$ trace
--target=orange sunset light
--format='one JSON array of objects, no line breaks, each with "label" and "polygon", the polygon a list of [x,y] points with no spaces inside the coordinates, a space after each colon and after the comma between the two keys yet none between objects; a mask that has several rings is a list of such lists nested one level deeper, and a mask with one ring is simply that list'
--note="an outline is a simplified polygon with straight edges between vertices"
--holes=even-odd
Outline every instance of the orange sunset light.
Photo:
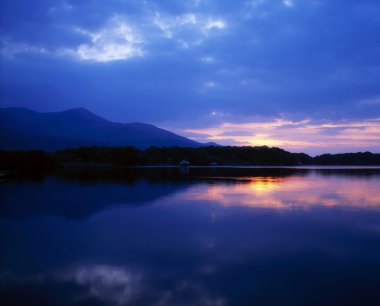
[{"label": "orange sunset light", "polygon": [[[297,121],[293,121],[278,119],[268,122],[235,123],[225,122],[206,129],[187,129],[178,131],[184,134],[195,134],[194,140],[203,141],[212,141],[227,145],[241,145],[260,146],[264,145],[269,146],[281,147],[289,150],[306,151],[319,153],[328,152],[333,148],[338,152],[355,150],[359,152],[363,148],[373,148],[373,150],[380,150],[380,118],[365,121],[347,121],[335,123],[327,122],[313,123],[308,119]],[[321,152],[316,151],[320,148]]]},{"label": "orange sunset light", "polygon": [[347,207],[351,209],[362,208],[380,210],[380,191],[378,188],[379,180],[374,180],[369,183],[359,178],[345,179],[325,177],[322,181],[315,176],[272,177],[253,177],[231,183],[205,184],[197,185],[190,188],[185,192],[184,198],[189,201],[199,201],[214,202],[226,207],[242,206],[256,208],[281,209],[309,209],[315,206],[336,207]]}]

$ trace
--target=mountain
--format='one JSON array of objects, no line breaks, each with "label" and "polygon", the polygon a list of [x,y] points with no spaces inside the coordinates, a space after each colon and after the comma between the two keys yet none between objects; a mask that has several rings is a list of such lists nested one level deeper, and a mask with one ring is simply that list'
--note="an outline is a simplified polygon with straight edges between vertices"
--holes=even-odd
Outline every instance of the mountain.
[{"label": "mountain", "polygon": [[130,145],[139,148],[146,148],[150,146],[166,146],[199,147],[203,144],[178,135],[150,124],[140,123],[118,123],[109,121],[95,114],[84,108],[77,108],[59,112],[43,113],[37,112],[24,108],[16,108],[0,108],[0,148],[10,150],[30,150],[39,149],[49,151],[53,151],[71,147],[86,146],[126,146]]}]

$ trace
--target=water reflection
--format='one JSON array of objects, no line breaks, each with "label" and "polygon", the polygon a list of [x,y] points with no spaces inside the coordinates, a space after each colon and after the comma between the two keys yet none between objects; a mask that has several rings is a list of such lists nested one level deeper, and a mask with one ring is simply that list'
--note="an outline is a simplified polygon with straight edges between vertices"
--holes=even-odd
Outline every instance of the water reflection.
[{"label": "water reflection", "polygon": [[0,305],[136,306],[145,305],[175,306],[180,305],[270,305],[379,305],[380,271],[380,180],[379,170],[341,171],[337,170],[251,169],[202,170],[189,168],[189,174],[181,174],[178,169],[147,169],[136,173],[103,169],[100,174],[95,170],[72,169],[67,173],[61,173],[38,182],[10,181],[1,184],[0,253]]},{"label": "water reflection", "polygon": [[51,278],[56,281],[65,283],[72,282],[82,287],[84,287],[87,292],[83,293],[83,298],[95,298],[107,303],[115,305],[127,305],[138,292],[139,275],[136,275],[123,267],[119,267],[103,265],[95,265],[93,266],[85,266],[64,271],[56,272]]},{"label": "water reflection", "polygon": [[380,194],[379,190],[380,182],[380,178],[363,179],[359,177],[331,176],[321,176],[314,173],[307,176],[273,177],[256,177],[246,178],[227,183],[220,182],[193,186],[179,196],[189,201],[212,201],[224,206],[241,206],[261,208],[282,209],[307,209],[313,206],[323,206],[330,207],[337,206],[346,207],[354,209],[364,209],[362,208],[380,209]]},{"label": "water reflection", "polygon": [[151,182],[144,180],[138,180],[127,183],[118,181],[114,182],[92,183],[78,182],[74,180],[63,180],[58,177],[49,177],[40,183],[32,182],[9,182],[0,186],[0,199],[2,203],[0,207],[0,217],[11,218],[19,218],[32,216],[36,214],[50,214],[63,216],[67,218],[78,219],[86,218],[102,210],[113,206],[128,205],[134,206],[150,204],[159,198],[180,190],[185,186],[182,184],[169,184],[164,182],[158,183]]},{"label": "water reflection", "polygon": [[342,206],[354,209],[361,208],[379,209],[380,197],[378,190],[380,183],[380,169],[315,169],[311,170],[301,169],[250,169],[244,168],[208,169],[196,168],[184,174],[177,168],[128,169],[110,168],[70,168],[53,176],[47,177],[40,181],[12,180],[0,184],[0,217],[13,218],[27,217],[36,214],[53,214],[71,218],[87,218],[93,214],[113,206],[124,205],[146,205],[173,195],[180,201],[212,201],[227,207],[242,206],[254,208],[291,209],[305,209],[315,206]]}]

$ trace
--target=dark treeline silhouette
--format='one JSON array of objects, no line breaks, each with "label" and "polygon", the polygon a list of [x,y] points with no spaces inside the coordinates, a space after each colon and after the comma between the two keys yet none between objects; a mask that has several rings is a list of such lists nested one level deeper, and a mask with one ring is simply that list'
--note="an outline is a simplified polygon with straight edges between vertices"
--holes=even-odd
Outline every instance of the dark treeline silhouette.
[{"label": "dark treeline silhouette", "polygon": [[55,170],[61,166],[61,162],[56,158],[52,154],[41,151],[0,151],[0,171],[10,171],[25,176],[42,177],[46,173]]},{"label": "dark treeline silhouette", "polygon": [[53,155],[59,160],[66,163],[108,163],[116,165],[177,165],[183,160],[187,160],[193,165],[207,166],[213,163],[220,165],[296,165],[309,164],[312,160],[310,156],[302,153],[291,153],[279,148],[270,148],[265,146],[257,147],[208,146],[195,148],[185,147],[151,147],[145,150],[140,150],[133,147],[122,147],[118,148],[106,147],[83,147],[58,151]]},{"label": "dark treeline silhouette", "polygon": [[339,154],[325,154],[313,157],[303,153],[291,153],[276,147],[271,148],[266,146],[252,147],[212,146],[195,148],[183,147],[153,147],[143,150],[129,146],[125,147],[97,147],[82,147],[57,151],[53,153],[48,153],[41,151],[0,151],[0,170],[11,171],[22,173],[38,173],[51,171],[65,164],[106,164],[118,166],[139,166],[178,165],[180,161],[185,159],[189,161],[191,165],[208,166],[212,164],[222,166],[286,166],[309,165],[380,165],[380,154],[366,152]]},{"label": "dark treeline silhouette", "polygon": [[151,147],[145,150],[140,150],[130,146],[117,148],[107,147],[83,147],[58,151],[52,155],[60,161],[66,163],[107,163],[117,165],[178,165],[181,160],[187,160],[193,165],[207,166],[213,163],[218,165],[253,166],[280,166],[287,165],[291,166],[300,165],[380,165],[380,154],[375,154],[370,152],[366,152],[338,154],[324,154],[316,157],[312,157],[304,153],[292,153],[276,147],[258,146],[254,147],[248,146],[239,147],[231,146],[211,146],[194,148],[188,147]]},{"label": "dark treeline silhouette", "polygon": [[380,154],[374,154],[370,152],[360,152],[356,153],[332,154],[324,154],[313,158],[313,164],[320,165],[380,165]]}]

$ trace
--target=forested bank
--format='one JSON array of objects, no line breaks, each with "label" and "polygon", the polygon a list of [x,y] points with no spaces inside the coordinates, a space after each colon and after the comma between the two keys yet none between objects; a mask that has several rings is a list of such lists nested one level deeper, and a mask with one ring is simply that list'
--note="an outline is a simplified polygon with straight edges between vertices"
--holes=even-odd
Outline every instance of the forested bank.
[{"label": "forested bank", "polygon": [[334,154],[325,154],[313,157],[303,153],[292,153],[279,148],[262,146],[256,147],[209,146],[197,148],[169,147],[154,147],[144,150],[137,149],[133,147],[82,147],[49,153],[41,151],[0,151],[0,169],[4,171],[27,172],[47,172],[67,164],[108,164],[116,166],[139,166],[178,165],[183,160],[189,161],[190,165],[209,166],[209,165],[228,166],[284,166],[317,165],[380,165],[380,155],[369,152]]}]

